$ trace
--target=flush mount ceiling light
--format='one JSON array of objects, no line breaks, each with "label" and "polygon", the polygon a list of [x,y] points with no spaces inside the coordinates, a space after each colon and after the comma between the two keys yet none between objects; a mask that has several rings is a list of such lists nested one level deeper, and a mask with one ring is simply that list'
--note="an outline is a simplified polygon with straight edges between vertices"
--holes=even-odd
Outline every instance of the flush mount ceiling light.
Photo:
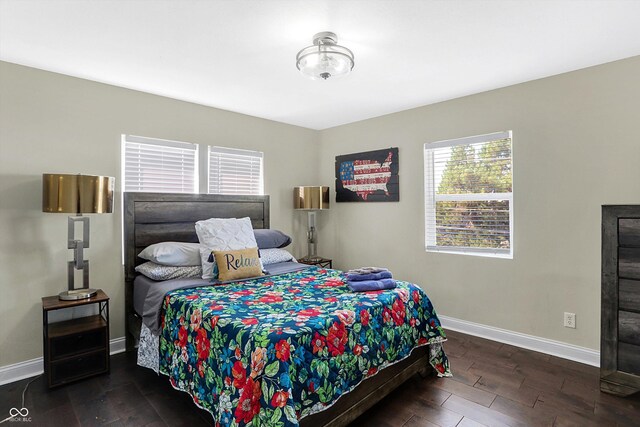
[{"label": "flush mount ceiling light", "polygon": [[301,73],[315,80],[322,79],[326,80],[330,77],[335,77],[348,74],[354,68],[354,56],[350,49],[337,45],[337,37],[335,33],[331,32],[321,32],[314,35],[313,40],[313,45],[305,48],[298,52],[296,59],[296,64]]}]

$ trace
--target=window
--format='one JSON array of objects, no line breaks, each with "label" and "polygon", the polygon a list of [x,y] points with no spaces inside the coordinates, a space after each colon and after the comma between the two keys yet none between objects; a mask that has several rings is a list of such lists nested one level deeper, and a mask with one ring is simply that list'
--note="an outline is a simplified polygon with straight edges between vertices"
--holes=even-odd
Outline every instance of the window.
[{"label": "window", "polygon": [[198,145],[194,144],[126,135],[123,138],[123,173],[124,191],[164,192],[177,193],[198,193]]},{"label": "window", "polygon": [[263,194],[263,153],[254,151],[227,148],[214,146],[209,146],[209,175],[208,192],[211,194],[242,194],[259,195]]},{"label": "window", "polygon": [[512,137],[510,131],[425,144],[424,149],[425,173],[425,245],[427,251],[445,252],[511,258],[513,253]]}]

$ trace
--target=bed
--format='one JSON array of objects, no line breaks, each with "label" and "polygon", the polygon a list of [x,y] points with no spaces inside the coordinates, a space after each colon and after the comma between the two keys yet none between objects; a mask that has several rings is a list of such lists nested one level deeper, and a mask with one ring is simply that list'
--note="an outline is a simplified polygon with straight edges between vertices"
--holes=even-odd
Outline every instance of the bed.
[{"label": "bed", "polygon": [[244,425],[254,420],[252,425],[261,425],[342,426],[347,425],[416,373],[449,375],[448,363],[441,344],[446,338],[428,298],[417,286],[401,281],[396,290],[353,294],[344,285],[344,274],[340,271],[306,266],[301,270],[221,286],[179,287],[167,293],[161,307],[157,337],[151,337],[134,302],[135,266],[142,262],[136,255],[148,245],[165,241],[197,242],[194,222],[214,217],[224,218],[249,217],[254,228],[269,228],[269,197],[189,194],[124,193],[126,336],[127,350],[158,348],[158,371],[168,376],[173,387],[189,393],[197,405],[209,411],[219,425]]}]

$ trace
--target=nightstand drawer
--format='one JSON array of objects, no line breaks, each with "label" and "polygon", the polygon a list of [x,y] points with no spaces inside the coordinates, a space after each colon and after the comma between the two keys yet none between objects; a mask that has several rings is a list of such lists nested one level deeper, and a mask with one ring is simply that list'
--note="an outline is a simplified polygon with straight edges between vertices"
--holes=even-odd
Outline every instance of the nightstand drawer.
[{"label": "nightstand drawer", "polygon": [[83,332],[51,339],[50,346],[50,357],[52,362],[64,358],[87,352],[106,349],[106,328],[96,330]]},{"label": "nightstand drawer", "polygon": [[51,362],[50,367],[50,386],[54,386],[59,385],[92,375],[108,371],[108,356],[105,348],[105,350],[78,356],[55,362]]}]

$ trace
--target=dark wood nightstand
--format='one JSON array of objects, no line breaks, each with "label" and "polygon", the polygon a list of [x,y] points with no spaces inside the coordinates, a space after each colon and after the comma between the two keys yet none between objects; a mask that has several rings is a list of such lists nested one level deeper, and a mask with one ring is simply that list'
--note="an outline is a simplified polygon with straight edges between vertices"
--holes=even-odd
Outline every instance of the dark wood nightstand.
[{"label": "dark wood nightstand", "polygon": [[310,258],[304,257],[297,260],[300,263],[311,265],[313,265],[325,268],[332,268],[332,261],[333,260],[320,257]]},{"label": "dark wood nightstand", "polygon": [[[109,372],[110,367],[109,352],[109,298],[102,290],[98,290],[96,295],[87,299],[68,301],[59,300],[57,295],[42,298],[43,326],[44,369],[48,387],[55,387],[88,377]],[[49,324],[49,312],[62,309],[82,306],[90,304],[98,304],[99,311],[97,314]]]}]

